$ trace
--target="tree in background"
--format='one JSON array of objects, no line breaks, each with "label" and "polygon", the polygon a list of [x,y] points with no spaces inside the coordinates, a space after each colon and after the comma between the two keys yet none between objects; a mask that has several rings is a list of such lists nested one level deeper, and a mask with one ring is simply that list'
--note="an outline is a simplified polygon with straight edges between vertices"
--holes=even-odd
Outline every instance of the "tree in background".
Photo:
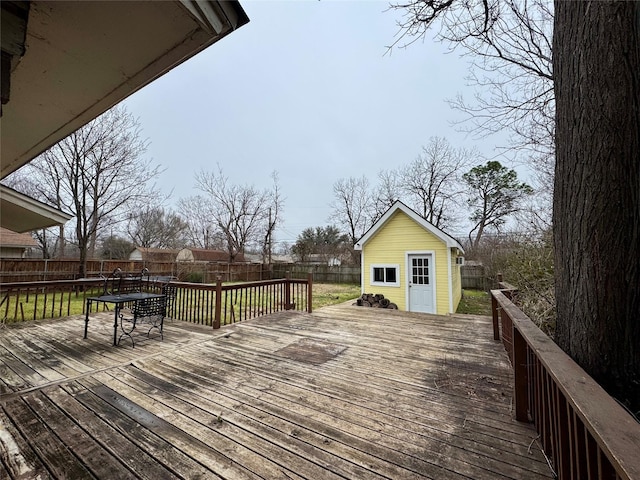
[{"label": "tree in background", "polygon": [[469,1],[409,0],[391,5],[403,13],[399,35],[393,46],[406,46],[422,38],[433,28],[437,31],[437,39],[449,44],[452,49],[461,49],[470,61],[468,83],[477,92],[471,102],[459,97],[449,102],[453,107],[466,114],[467,118],[461,128],[475,135],[484,136],[499,132],[510,132],[510,148],[513,153],[526,155],[528,161],[534,161],[541,185],[547,187],[547,194],[551,195],[554,165],[555,105],[553,83],[552,48],[553,12],[552,0],[473,0]]},{"label": "tree in background", "polygon": [[140,127],[138,121],[122,107],[115,107],[82,127],[55,145],[24,167],[26,174],[32,176],[39,186],[42,199],[75,216],[75,224],[73,239],[79,249],[80,261],[80,276],[86,276],[86,260],[94,255],[98,233],[126,219],[132,207],[159,195],[146,187],[147,182],[159,175],[159,169],[151,165],[150,161],[142,159],[147,144],[140,136]]},{"label": "tree in background", "polygon": [[[357,241],[375,222],[376,218],[373,206],[371,194],[369,190],[369,180],[364,176],[358,178],[352,177],[345,179],[340,179],[333,184],[334,199],[331,205],[333,209],[332,219],[338,222],[348,236],[351,248]],[[359,257],[352,248],[352,255],[354,263],[359,263]]]},{"label": "tree in background", "polygon": [[[280,209],[282,205],[273,203],[282,201],[278,191],[260,190],[252,185],[241,185],[231,184],[218,165],[218,172],[208,172],[203,170],[196,174],[196,188],[205,194],[206,215],[212,220],[213,226],[224,239],[225,247],[229,255],[229,261],[233,262],[238,253],[244,253],[248,247],[260,245],[265,236],[264,226],[268,225],[272,233],[277,221],[272,217]],[[274,174],[275,189],[277,190],[277,175]],[[270,210],[272,215],[271,221],[269,221],[269,214]]]},{"label": "tree in background", "polygon": [[306,228],[297,238],[296,242],[292,247],[292,253],[297,256],[301,263],[309,261],[311,255],[320,255],[323,262],[327,263],[332,259],[341,258],[345,252],[350,253],[349,237],[341,232],[336,226],[325,226],[327,227]]},{"label": "tree in background", "polygon": [[268,212],[265,230],[264,232],[262,249],[263,263],[270,264],[273,250],[273,246],[275,241],[274,234],[276,228],[280,223],[284,204],[284,200],[280,192],[279,179],[278,173],[275,170],[271,175],[273,182],[272,190],[267,193],[268,199]]},{"label": "tree in background", "polygon": [[557,316],[556,342],[610,393],[633,410],[640,413],[640,215],[640,21],[640,2],[594,1],[556,1],[554,36],[554,64],[556,102],[557,148],[553,216],[555,253]]},{"label": "tree in background", "polygon": [[374,223],[392,206],[395,201],[400,200],[401,196],[402,188],[399,170],[383,170],[378,173],[378,184],[374,189],[372,194],[373,200],[373,209]]},{"label": "tree in background", "polygon": [[519,182],[515,171],[503,166],[498,161],[489,161],[484,165],[476,166],[462,176],[468,188],[468,206],[473,209],[470,219],[475,223],[469,234],[469,238],[473,249],[477,248],[486,229],[491,228],[499,230],[509,216],[518,211],[520,207],[520,201],[525,197],[533,193],[533,189],[525,183]]},{"label": "tree in background", "polygon": [[186,244],[195,248],[212,249],[225,249],[225,240],[215,224],[215,222],[210,213],[210,207],[208,198],[203,195],[193,196],[179,199],[177,203],[177,208],[181,217],[186,224]]},{"label": "tree in background", "polygon": [[120,237],[116,235],[110,235],[102,241],[100,252],[100,258],[105,259],[115,259],[119,260],[128,259],[130,254],[135,249],[135,244],[125,238]]},{"label": "tree in background", "polygon": [[456,212],[459,206],[457,199],[462,191],[461,174],[470,165],[473,158],[479,156],[475,152],[460,148],[454,148],[444,137],[431,137],[427,145],[423,147],[422,154],[406,166],[399,169],[400,175],[399,184],[403,195],[418,214],[435,226],[442,229],[452,226],[456,219]]},{"label": "tree in background", "polygon": [[150,248],[162,248],[175,249],[184,247],[187,243],[187,238],[188,226],[186,221],[176,213],[168,211],[161,207],[147,206],[132,211],[129,217],[127,228],[128,233],[135,246]]}]

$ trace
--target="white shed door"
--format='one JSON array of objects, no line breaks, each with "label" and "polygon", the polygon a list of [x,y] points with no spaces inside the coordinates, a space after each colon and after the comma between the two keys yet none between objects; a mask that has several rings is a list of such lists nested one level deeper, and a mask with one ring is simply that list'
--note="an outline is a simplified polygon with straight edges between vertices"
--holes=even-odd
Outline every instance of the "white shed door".
[{"label": "white shed door", "polygon": [[412,255],[408,256],[409,265],[408,266],[409,277],[408,281],[409,297],[409,310],[413,312],[435,313],[434,284],[432,254]]}]

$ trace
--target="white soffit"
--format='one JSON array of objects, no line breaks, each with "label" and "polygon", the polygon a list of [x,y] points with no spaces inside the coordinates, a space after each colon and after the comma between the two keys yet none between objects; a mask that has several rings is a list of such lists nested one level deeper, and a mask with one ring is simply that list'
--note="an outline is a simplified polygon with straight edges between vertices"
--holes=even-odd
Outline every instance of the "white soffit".
[{"label": "white soffit", "polygon": [[23,233],[34,230],[53,226],[63,224],[74,217],[55,208],[45,204],[5,186],[0,185],[0,226],[17,233]]},{"label": "white soffit", "polygon": [[84,1],[31,2],[27,26],[26,53],[18,61],[11,74],[10,100],[2,108],[1,129],[1,179],[151,81],[249,21],[238,1],[228,2],[183,0],[179,1]]}]

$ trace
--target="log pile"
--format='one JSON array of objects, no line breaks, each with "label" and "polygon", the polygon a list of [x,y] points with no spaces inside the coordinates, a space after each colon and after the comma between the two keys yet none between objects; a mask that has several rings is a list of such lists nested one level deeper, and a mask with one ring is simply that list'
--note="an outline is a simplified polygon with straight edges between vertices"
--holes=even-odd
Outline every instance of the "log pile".
[{"label": "log pile", "polygon": [[377,308],[398,309],[397,305],[388,299],[384,298],[384,295],[380,294],[368,294],[366,293],[361,295],[353,305],[370,307]]}]

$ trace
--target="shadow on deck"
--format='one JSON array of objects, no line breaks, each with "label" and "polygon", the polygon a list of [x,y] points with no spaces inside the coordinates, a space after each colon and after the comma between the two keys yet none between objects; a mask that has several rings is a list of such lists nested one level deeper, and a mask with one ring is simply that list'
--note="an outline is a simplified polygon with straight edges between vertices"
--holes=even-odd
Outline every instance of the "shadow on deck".
[{"label": "shadow on deck", "polygon": [[320,309],[312,314],[283,312],[215,330],[177,321],[166,323],[164,340],[137,340],[135,349],[128,345],[112,348],[113,328],[110,313],[93,316],[87,341],[82,339],[84,322],[81,316],[0,329],[0,478],[152,478],[379,479],[383,478],[482,479],[527,479],[552,478],[531,427],[513,420],[511,393],[511,370],[501,343],[493,341],[490,318],[467,316],[441,317],[342,305]]}]

